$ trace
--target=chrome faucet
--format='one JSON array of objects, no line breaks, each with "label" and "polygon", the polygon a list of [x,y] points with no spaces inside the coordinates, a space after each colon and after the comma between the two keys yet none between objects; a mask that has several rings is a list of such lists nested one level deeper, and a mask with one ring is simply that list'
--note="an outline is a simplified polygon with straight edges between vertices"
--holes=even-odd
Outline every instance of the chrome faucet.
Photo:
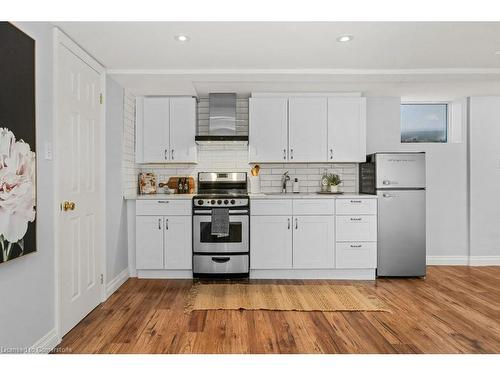
[{"label": "chrome faucet", "polygon": [[287,174],[290,172],[286,171],[287,172],[283,173],[281,181],[282,183],[282,193],[286,193],[286,182],[290,180],[290,176]]}]

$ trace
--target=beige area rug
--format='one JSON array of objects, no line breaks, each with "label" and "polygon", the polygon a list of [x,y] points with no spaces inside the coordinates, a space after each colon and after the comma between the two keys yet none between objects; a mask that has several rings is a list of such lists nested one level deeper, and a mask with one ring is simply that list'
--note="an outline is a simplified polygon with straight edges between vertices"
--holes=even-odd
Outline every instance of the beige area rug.
[{"label": "beige area rug", "polygon": [[367,294],[354,286],[336,285],[287,285],[265,284],[196,284],[192,288],[187,298],[186,305],[186,311],[201,310],[270,310],[293,311],[380,311],[391,312],[379,298]]}]

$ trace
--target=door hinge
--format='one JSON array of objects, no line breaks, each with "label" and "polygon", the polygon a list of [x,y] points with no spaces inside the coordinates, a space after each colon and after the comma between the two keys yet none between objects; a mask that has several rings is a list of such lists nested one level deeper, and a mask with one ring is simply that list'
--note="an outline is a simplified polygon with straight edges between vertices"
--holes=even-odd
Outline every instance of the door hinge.
[{"label": "door hinge", "polygon": [[100,93],[99,100],[100,104],[103,104],[103,97],[102,93]]},{"label": "door hinge", "polygon": [[103,284],[104,282],[103,274],[100,274],[100,283]]}]

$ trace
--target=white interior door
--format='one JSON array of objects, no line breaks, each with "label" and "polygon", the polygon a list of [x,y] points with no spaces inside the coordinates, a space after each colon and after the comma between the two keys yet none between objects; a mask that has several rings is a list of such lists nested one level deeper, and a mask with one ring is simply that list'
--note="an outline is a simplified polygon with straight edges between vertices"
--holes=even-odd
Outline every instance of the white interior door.
[{"label": "white interior door", "polygon": [[289,161],[298,162],[322,162],[327,161],[327,98],[294,98],[289,98]]},{"label": "white interior door", "polygon": [[[101,182],[103,175],[103,145],[100,97],[101,89],[100,74],[60,43],[58,47],[57,100],[56,150],[57,166],[56,185],[58,189],[57,197],[61,202],[61,210],[58,216],[58,245],[60,256],[60,307],[62,336],[66,333],[101,302],[101,262],[104,244],[103,223],[103,191]],[[65,211],[64,202],[68,203]]]}]

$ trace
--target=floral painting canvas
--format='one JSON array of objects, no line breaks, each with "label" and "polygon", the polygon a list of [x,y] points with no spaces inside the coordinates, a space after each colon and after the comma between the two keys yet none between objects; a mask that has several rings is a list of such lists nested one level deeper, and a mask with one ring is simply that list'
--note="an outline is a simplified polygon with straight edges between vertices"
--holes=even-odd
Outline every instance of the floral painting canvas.
[{"label": "floral painting canvas", "polygon": [[7,22],[0,22],[0,181],[0,264],[36,251],[36,177],[35,128],[35,44],[34,40],[11,24]]}]

